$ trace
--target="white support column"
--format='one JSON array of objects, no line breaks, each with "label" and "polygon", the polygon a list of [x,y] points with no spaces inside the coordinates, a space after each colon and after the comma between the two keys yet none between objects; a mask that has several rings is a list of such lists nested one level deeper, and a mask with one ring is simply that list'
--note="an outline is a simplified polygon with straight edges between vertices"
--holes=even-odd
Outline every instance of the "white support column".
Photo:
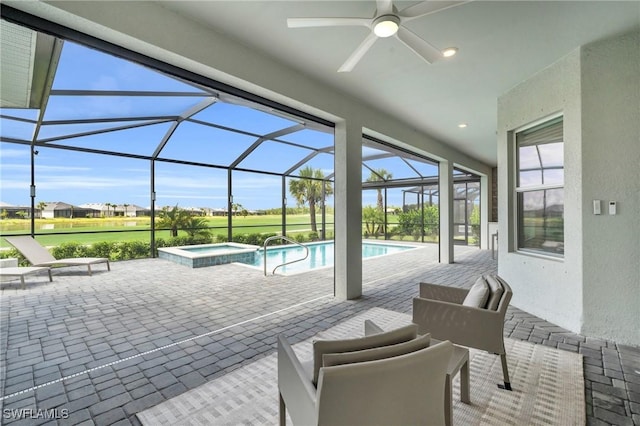
[{"label": "white support column", "polygon": [[453,199],[454,195],[453,188],[453,164],[449,161],[441,161],[439,164],[439,181],[440,203],[440,263],[454,263],[453,221]]},{"label": "white support column", "polygon": [[490,249],[490,239],[488,226],[491,208],[490,203],[490,192],[491,188],[489,176],[485,175],[481,175],[480,182],[480,239],[479,243],[481,249]]},{"label": "white support column", "polygon": [[335,208],[334,219],[335,225],[335,266],[334,273],[336,298],[340,300],[355,299],[362,295],[362,234],[361,230],[362,204],[362,125],[352,120],[337,123],[335,130],[335,186],[334,190]]}]

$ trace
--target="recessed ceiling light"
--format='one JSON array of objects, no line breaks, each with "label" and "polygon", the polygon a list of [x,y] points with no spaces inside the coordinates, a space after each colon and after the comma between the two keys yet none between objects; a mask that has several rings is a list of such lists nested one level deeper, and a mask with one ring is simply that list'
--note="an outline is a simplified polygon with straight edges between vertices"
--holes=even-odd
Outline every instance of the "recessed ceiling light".
[{"label": "recessed ceiling light", "polygon": [[465,123],[462,123],[458,124],[458,127],[461,128],[466,128],[467,126],[467,124]]},{"label": "recessed ceiling light", "polygon": [[443,50],[442,51],[443,56],[446,57],[451,57],[455,55],[457,53],[458,49],[459,48],[454,47],[450,47]]}]

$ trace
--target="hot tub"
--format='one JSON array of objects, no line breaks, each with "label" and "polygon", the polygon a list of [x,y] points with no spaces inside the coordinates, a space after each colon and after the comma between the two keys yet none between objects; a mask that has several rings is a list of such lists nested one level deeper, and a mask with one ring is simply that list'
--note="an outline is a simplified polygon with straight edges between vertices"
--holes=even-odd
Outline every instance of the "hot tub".
[{"label": "hot tub", "polygon": [[205,267],[236,262],[248,263],[253,261],[259,246],[229,242],[227,243],[208,244],[174,247],[158,248],[158,254],[159,258],[169,260],[193,268]]}]

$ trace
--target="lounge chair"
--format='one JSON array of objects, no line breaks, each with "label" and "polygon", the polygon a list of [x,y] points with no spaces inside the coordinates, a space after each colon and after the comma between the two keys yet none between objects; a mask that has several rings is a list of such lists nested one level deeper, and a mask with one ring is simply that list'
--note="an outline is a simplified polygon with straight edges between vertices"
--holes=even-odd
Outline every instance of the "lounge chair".
[{"label": "lounge chair", "polygon": [[49,281],[52,282],[52,277],[50,267],[0,267],[0,277],[15,278],[17,277],[20,278],[21,284],[22,289],[25,289],[25,276],[35,274],[42,271],[48,271]]},{"label": "lounge chair", "polygon": [[108,258],[102,258],[84,257],[78,258],[56,259],[46,248],[39,244],[36,240],[29,236],[8,236],[4,239],[14,247],[34,266],[87,266],[89,275],[92,275],[91,265],[105,263],[110,272],[110,266]]}]

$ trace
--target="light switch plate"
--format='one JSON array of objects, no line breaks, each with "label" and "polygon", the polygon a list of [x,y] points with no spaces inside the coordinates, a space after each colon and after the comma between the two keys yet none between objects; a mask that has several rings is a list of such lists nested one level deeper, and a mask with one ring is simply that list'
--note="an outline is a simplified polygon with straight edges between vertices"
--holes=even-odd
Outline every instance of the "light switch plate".
[{"label": "light switch plate", "polygon": [[609,215],[616,215],[617,209],[617,205],[616,201],[610,201],[609,204]]}]

